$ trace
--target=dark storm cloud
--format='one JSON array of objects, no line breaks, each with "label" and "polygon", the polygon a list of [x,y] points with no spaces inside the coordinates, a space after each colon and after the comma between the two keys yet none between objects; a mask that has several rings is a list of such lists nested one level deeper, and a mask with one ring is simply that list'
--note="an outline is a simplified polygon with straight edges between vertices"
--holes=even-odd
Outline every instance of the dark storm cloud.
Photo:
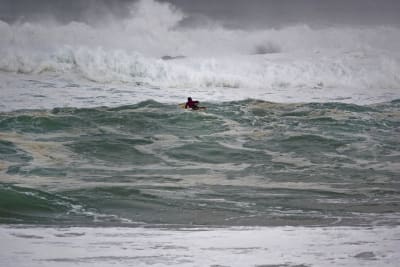
[{"label": "dark storm cloud", "polygon": [[[400,1],[396,0],[245,0],[160,0],[164,2],[169,2],[181,9],[189,16],[184,22],[189,25],[204,22],[205,18],[222,23],[226,26],[237,27],[252,27],[279,26],[302,23],[317,25],[344,24],[369,25],[380,24],[400,25]],[[39,20],[43,18],[54,18],[62,22],[77,21],[89,21],[94,18],[100,19],[107,15],[112,15],[116,17],[124,17],[129,15],[128,6],[136,0],[68,0],[0,0],[0,18],[7,21],[26,20]]]},{"label": "dark storm cloud", "polygon": [[90,17],[98,16],[100,17],[111,14],[117,16],[127,16],[129,13],[126,6],[134,1],[127,0],[116,0],[112,1],[102,0],[34,0],[0,0],[0,19],[8,21],[14,21],[18,20],[27,21],[51,18],[55,19],[61,22],[80,21],[86,21]]},{"label": "dark storm cloud", "polygon": [[193,0],[167,0],[192,14],[206,14],[210,17],[217,20],[221,20],[226,24],[234,26],[246,25],[261,26],[269,25],[272,26],[278,26],[290,24],[306,23],[327,25],[332,24],[357,24],[361,25],[382,24],[400,24],[400,0],[250,0],[246,1],[242,0],[219,0],[215,1]]}]

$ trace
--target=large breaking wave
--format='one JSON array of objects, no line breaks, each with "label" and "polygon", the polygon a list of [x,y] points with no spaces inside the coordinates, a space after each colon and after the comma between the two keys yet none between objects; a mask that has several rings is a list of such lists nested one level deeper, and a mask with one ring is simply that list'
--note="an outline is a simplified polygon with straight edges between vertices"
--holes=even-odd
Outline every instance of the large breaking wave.
[{"label": "large breaking wave", "polygon": [[203,27],[190,28],[181,26],[181,22],[185,19],[185,14],[171,5],[150,0],[142,0],[131,7],[131,17],[123,19],[107,19],[91,25],[77,22],[61,25],[54,22],[26,23],[9,24],[0,21],[0,70],[5,72],[32,73],[54,72],[58,73],[71,72],[90,80],[103,83],[115,82],[142,83],[155,86],[176,87],[222,87],[265,88],[306,87],[386,89],[396,89],[400,87],[400,49],[397,45],[400,41],[400,28],[377,26],[373,28],[346,27],[313,28],[306,25],[295,25],[279,29],[268,28],[253,30],[227,29],[215,23],[209,23]]}]

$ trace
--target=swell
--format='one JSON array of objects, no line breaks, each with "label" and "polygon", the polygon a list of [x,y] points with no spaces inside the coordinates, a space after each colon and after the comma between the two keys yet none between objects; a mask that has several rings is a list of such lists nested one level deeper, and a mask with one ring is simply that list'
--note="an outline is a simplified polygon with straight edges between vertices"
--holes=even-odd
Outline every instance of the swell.
[{"label": "swell", "polygon": [[374,224],[395,225],[398,219],[398,208],[396,204],[398,193],[394,188],[369,189],[363,192],[330,187],[320,185],[313,188],[303,184],[271,184],[265,187],[220,185],[188,187],[176,186],[100,186],[69,190],[63,190],[56,193],[51,193],[18,186],[1,185],[0,222],[9,224],[94,225],[133,226],[141,225],[220,226],[256,225],[261,226],[292,225],[310,226],[345,225],[369,225]]},{"label": "swell", "polygon": [[73,217],[74,210],[78,211],[78,208],[73,201],[62,196],[41,191],[34,189],[20,187],[4,184],[0,184],[0,223],[34,223],[49,224],[59,223],[63,221],[73,221]]},{"label": "swell", "polygon": [[[62,147],[86,158],[98,159],[104,162],[117,162],[138,165],[147,163],[157,164],[165,160],[157,154],[180,161],[222,163],[227,159],[237,163],[256,162],[258,158],[270,161],[269,150],[311,155],[320,152],[331,153],[344,152],[357,143],[363,147],[363,152],[368,151],[368,145],[375,145],[377,150],[386,150],[396,142],[394,137],[396,130],[399,126],[397,101],[377,105],[359,106],[352,104],[330,103],[281,104],[252,100],[214,104],[208,103],[208,112],[183,112],[173,105],[162,104],[154,101],[146,101],[134,105],[111,108],[104,107],[84,109],[70,108],[58,108],[46,111],[20,111],[0,113],[0,129],[2,136],[0,147],[4,160],[19,162],[27,162],[32,160],[32,154],[25,153],[23,148],[50,150]],[[38,142],[32,146],[29,142]]]},{"label": "swell", "polygon": [[50,110],[24,110],[0,113],[0,170],[4,180],[1,186],[1,221],[6,222],[63,223],[110,223],[143,222],[153,224],[260,225],[318,225],[332,224],[355,225],[375,223],[381,216],[381,222],[392,224],[397,223],[399,187],[399,150],[398,129],[400,125],[399,101],[363,106],[339,103],[306,103],[284,104],[250,99],[236,102],[204,103],[208,108],[205,112],[184,111],[175,105],[146,101],[133,105],[110,108],[58,108]]}]

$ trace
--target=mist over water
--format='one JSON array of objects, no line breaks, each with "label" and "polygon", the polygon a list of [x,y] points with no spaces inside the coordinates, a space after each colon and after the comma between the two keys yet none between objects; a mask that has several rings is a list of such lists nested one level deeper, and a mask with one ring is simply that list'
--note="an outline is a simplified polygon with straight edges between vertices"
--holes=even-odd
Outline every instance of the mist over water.
[{"label": "mist over water", "polygon": [[[283,27],[288,25],[307,24],[322,27],[333,25],[356,25],[360,26],[389,25],[399,25],[400,21],[398,17],[400,6],[397,0],[381,0],[377,2],[373,0],[342,0],[330,1],[308,0],[283,0],[279,1],[271,0],[252,0],[248,1],[234,0],[194,0],[190,1],[182,0],[162,0],[158,2],[173,4],[185,13],[185,18],[180,22],[181,26],[195,27],[210,23],[215,22],[230,28],[250,28]],[[54,0],[38,0],[33,2],[29,0],[3,0],[0,4],[0,19],[9,22],[42,21],[46,19],[53,19],[63,23],[74,21],[93,23],[104,22],[106,18],[124,18],[129,17],[130,13],[129,7],[139,0],[116,0],[112,1],[102,0],[90,0],[86,1],[76,0],[66,1]]]},{"label": "mist over water", "polygon": [[54,73],[73,73],[82,78],[101,83],[119,82],[147,84],[151,86],[181,88],[262,88],[268,91],[279,89],[308,87],[337,88],[348,88],[362,90],[393,90],[399,87],[399,74],[400,65],[399,52],[400,30],[393,26],[376,26],[367,28],[356,26],[335,26],[316,28],[306,25],[293,25],[280,28],[246,29],[234,29],[226,28],[216,22],[209,23],[202,27],[183,27],[182,22],[189,16],[181,10],[169,3],[162,3],[151,0],[144,0],[129,5],[129,15],[118,19],[111,16],[98,23],[72,22],[65,24],[52,21],[13,23],[0,22],[0,30],[2,37],[0,41],[0,71],[31,74]]}]

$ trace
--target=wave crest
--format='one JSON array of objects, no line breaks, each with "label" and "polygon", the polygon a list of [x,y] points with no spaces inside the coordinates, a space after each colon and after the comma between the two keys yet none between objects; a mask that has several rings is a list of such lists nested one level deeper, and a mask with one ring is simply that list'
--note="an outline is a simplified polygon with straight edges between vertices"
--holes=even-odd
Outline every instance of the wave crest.
[{"label": "wave crest", "polygon": [[288,88],[312,88],[316,89],[344,87],[361,88],[400,88],[400,61],[398,44],[400,40],[400,29],[391,27],[360,28],[338,27],[314,29],[306,25],[300,25],[277,29],[248,30],[228,29],[216,24],[193,28],[181,27],[180,23],[184,20],[185,14],[172,5],[151,0],[142,0],[132,6],[130,18],[110,21],[106,24],[92,25],[75,22],[66,25],[33,23],[15,24],[0,23],[0,71],[23,73],[63,72],[73,72],[87,79],[100,83],[121,82],[144,84],[159,87],[202,87]]}]

